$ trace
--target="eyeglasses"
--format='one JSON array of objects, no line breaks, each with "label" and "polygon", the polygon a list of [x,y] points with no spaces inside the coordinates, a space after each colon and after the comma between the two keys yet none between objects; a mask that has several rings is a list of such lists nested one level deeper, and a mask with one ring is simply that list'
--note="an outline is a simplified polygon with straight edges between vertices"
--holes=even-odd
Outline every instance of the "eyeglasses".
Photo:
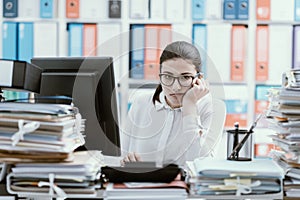
[{"label": "eyeglasses", "polygon": [[199,72],[194,76],[188,75],[178,76],[174,76],[170,74],[165,74],[163,73],[159,74],[161,83],[166,86],[170,86],[174,84],[176,78],[178,80],[179,84],[183,87],[187,87],[191,86],[193,79],[197,77],[202,76],[203,73]]}]

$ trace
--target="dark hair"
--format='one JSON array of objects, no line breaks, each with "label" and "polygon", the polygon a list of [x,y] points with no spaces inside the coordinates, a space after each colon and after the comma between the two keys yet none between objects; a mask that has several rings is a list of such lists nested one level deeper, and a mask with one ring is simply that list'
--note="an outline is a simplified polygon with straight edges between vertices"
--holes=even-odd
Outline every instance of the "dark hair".
[{"label": "dark hair", "polygon": [[[182,58],[182,59],[190,61],[195,67],[196,71],[199,72],[201,71],[201,59],[200,54],[198,50],[195,46],[190,43],[183,41],[177,41],[167,45],[165,49],[163,51],[160,57],[160,72],[162,66],[161,64],[165,61],[176,58]],[[159,84],[156,89],[152,99],[153,104],[155,104],[155,100],[160,102],[159,98],[159,94],[162,92],[162,88],[161,84]]]}]

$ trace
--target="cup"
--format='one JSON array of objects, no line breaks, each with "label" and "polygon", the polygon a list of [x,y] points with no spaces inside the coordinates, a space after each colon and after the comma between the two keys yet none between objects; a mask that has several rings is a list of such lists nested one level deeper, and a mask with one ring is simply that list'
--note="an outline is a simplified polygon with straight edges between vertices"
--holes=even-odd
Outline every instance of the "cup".
[{"label": "cup", "polygon": [[252,133],[250,134],[240,150],[236,155],[235,157],[230,157],[234,149],[243,139],[248,131],[244,129],[239,129],[237,130],[227,130],[227,158],[228,160],[241,161],[251,161],[252,159]]}]

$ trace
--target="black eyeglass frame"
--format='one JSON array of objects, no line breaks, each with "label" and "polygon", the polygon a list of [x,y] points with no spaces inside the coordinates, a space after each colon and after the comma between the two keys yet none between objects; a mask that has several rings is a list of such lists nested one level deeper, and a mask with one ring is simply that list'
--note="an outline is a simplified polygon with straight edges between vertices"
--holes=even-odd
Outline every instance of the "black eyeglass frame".
[{"label": "black eyeglass frame", "polygon": [[[180,85],[180,86],[185,87],[189,87],[192,83],[193,80],[198,77],[201,78],[203,77],[203,73],[202,72],[198,72],[197,74],[193,76],[191,75],[190,75],[174,76],[170,74],[164,73],[160,73],[159,75],[160,79],[160,83],[166,86],[170,86],[174,84],[176,78],[177,80]],[[192,78],[191,84],[190,82],[188,85],[182,85],[182,83],[181,83],[179,78],[183,77],[187,77],[187,76]],[[173,79],[173,81],[169,84],[167,84],[163,83],[162,78],[160,78],[164,75],[167,75],[172,77]]]}]

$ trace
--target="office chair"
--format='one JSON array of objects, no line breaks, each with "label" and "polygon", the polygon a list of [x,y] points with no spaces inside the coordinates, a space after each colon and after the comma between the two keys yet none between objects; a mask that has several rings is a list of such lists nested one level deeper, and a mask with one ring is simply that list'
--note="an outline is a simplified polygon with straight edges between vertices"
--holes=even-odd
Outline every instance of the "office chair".
[{"label": "office chair", "polygon": [[221,154],[225,153],[224,155],[225,157],[226,153],[226,143],[224,147],[224,140],[226,139],[224,131],[224,127],[226,116],[226,106],[224,101],[220,99],[214,98],[212,99],[213,109],[213,116],[209,132],[208,133],[205,137],[203,141],[203,144],[205,144],[201,150],[200,155],[201,153],[201,157],[219,157],[223,156]]}]

